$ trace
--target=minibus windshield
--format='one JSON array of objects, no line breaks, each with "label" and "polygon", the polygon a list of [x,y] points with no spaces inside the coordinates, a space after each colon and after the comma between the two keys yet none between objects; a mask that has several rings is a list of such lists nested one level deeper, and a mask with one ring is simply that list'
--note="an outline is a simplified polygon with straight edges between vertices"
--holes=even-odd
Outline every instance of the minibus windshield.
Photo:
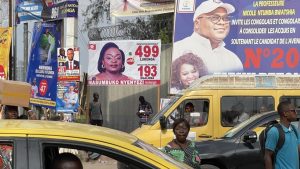
[{"label": "minibus windshield", "polygon": [[160,117],[164,115],[167,110],[178,100],[179,100],[179,98],[183,95],[175,95],[177,96],[172,97],[170,101],[167,103],[168,104],[164,106],[161,111],[157,113],[150,117],[150,118],[146,124],[147,125],[153,125],[158,121]]}]

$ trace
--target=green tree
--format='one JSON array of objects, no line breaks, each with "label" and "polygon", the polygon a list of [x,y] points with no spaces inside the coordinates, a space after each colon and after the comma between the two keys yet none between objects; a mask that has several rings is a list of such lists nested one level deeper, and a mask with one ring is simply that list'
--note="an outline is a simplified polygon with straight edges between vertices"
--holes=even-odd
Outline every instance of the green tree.
[{"label": "green tree", "polygon": [[154,15],[146,17],[138,17],[134,20],[124,20],[120,22],[121,28],[125,31],[124,36],[128,38],[129,39],[137,39],[141,40],[150,39],[161,39],[161,40],[163,44],[170,43],[172,42],[173,23],[174,13],[166,13],[168,14]]},{"label": "green tree", "polygon": [[[95,27],[99,27],[101,23],[103,23],[105,20],[109,21],[110,19],[110,0],[89,0],[90,4],[87,7],[87,8],[82,11],[82,16],[84,17],[83,30],[87,30],[90,28]],[[85,3],[86,0],[80,0]]]},{"label": "green tree", "polygon": [[[139,40],[156,39],[161,39],[163,44],[170,43],[172,42],[173,23],[174,13],[169,13],[157,15],[153,15],[136,17],[133,19],[120,19],[118,25],[103,27],[105,21],[110,21],[110,0],[89,0],[89,5],[81,12],[84,18],[84,22],[82,26],[82,30],[85,31],[90,30],[89,32],[90,36],[95,35],[96,39],[107,39],[107,37],[114,39],[118,38],[119,39],[135,39]],[[107,34],[105,38],[105,33],[100,35],[100,31],[101,33],[104,28],[107,32],[112,33],[106,30],[112,30],[116,32],[115,37]]]}]

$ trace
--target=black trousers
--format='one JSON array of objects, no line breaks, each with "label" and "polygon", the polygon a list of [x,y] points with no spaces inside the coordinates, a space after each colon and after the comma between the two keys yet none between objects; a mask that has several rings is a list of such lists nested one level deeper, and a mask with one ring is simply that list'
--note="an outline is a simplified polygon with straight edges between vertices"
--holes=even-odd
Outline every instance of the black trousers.
[{"label": "black trousers", "polygon": [[103,122],[103,120],[90,120],[90,123],[91,125],[102,126]]}]

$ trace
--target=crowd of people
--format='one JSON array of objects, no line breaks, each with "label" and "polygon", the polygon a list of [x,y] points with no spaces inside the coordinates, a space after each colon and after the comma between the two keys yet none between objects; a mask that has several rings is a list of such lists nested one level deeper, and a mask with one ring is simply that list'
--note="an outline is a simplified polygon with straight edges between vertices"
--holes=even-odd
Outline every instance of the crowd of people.
[{"label": "crowd of people", "polygon": [[2,105],[0,105],[0,118],[3,119],[22,119],[37,120],[37,116],[35,112],[34,111],[24,107],[25,113],[20,115],[19,114],[18,106]]}]

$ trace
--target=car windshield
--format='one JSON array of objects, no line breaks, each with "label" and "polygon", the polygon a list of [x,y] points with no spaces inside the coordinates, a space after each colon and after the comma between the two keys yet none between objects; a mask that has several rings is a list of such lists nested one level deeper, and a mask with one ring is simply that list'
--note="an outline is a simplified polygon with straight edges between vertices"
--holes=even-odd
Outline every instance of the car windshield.
[{"label": "car windshield", "polygon": [[183,163],[177,161],[172,158],[163,152],[156,148],[140,140],[138,140],[133,144],[136,146],[145,150],[146,151],[150,152],[156,155],[173,164],[179,168],[192,169],[192,167],[190,167],[187,165]]},{"label": "car windshield", "polygon": [[177,95],[173,97],[172,97],[170,101],[168,102],[166,106],[164,106],[160,112],[155,114],[154,116],[150,117],[150,118],[146,124],[150,125],[154,125],[159,119],[160,117],[164,115],[167,110],[169,110],[169,108],[183,95]]},{"label": "car windshield", "polygon": [[246,126],[256,120],[264,114],[258,114],[253,116],[252,116],[248,119],[243,122],[238,124],[225,133],[223,137],[221,138],[231,138],[235,135]]}]

